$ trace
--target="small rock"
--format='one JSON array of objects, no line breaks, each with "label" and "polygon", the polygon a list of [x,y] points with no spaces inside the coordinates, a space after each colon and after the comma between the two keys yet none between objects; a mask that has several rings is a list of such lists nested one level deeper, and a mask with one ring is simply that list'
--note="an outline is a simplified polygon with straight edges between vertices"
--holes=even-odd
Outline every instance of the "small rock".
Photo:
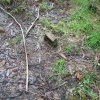
[{"label": "small rock", "polygon": [[5,33],[5,32],[4,28],[0,26],[0,33]]},{"label": "small rock", "polygon": [[36,77],[32,76],[30,77],[29,78],[29,84],[34,84],[36,81]]},{"label": "small rock", "polygon": [[10,74],[12,72],[8,69],[6,72],[6,73],[7,78]]},{"label": "small rock", "polygon": [[0,73],[0,82],[4,82],[3,81],[5,77],[5,72],[3,71],[1,72]]},{"label": "small rock", "polygon": [[44,99],[40,97],[41,98],[36,99],[39,100],[44,100]]},{"label": "small rock", "polygon": [[46,92],[45,95],[45,96],[51,100],[53,98],[53,94],[50,90],[50,92]]},{"label": "small rock", "polygon": [[48,42],[51,46],[56,47],[58,46],[58,42],[56,36],[55,38],[54,34],[50,33],[45,33],[45,35],[44,40]]},{"label": "small rock", "polygon": [[2,45],[2,49],[6,48],[9,44],[10,43],[6,42]]},{"label": "small rock", "polygon": [[3,67],[5,64],[6,63],[5,60],[1,60],[3,61],[0,61],[0,67]]},{"label": "small rock", "polygon": [[8,83],[8,79],[3,79],[3,80],[2,84],[5,85],[9,84]]},{"label": "small rock", "polygon": [[66,91],[66,100],[70,99],[69,98],[69,93],[70,92]]},{"label": "small rock", "polygon": [[20,89],[18,90],[23,90],[23,88],[24,88],[22,84],[19,84],[18,88]]},{"label": "small rock", "polygon": [[57,92],[55,92],[54,95],[54,100],[60,100],[60,98]]}]

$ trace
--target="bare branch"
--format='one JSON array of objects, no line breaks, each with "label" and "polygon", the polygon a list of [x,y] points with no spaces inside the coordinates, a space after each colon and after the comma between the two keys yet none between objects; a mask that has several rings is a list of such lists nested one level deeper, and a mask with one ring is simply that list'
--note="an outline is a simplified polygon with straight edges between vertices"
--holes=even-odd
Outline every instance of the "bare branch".
[{"label": "bare branch", "polygon": [[25,36],[26,38],[29,34],[30,30],[34,27],[36,22],[39,18],[40,14],[39,16],[39,7],[38,9],[38,13],[36,19],[35,18],[34,23],[33,21],[31,25],[26,32],[26,36]]}]

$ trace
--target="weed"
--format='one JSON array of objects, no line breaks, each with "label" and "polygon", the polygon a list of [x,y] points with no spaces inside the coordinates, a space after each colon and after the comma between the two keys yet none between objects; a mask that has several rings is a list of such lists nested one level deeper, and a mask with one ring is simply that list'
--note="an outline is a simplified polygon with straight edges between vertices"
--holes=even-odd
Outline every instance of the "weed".
[{"label": "weed", "polygon": [[51,5],[47,2],[42,2],[40,5],[40,10],[44,12],[45,11],[46,11],[50,10],[54,7]]},{"label": "weed", "polygon": [[78,5],[85,6],[83,7],[88,7],[91,3],[93,0],[74,0],[74,4],[75,3]]},{"label": "weed", "polygon": [[92,73],[87,73],[84,78],[82,82],[84,83],[82,84],[85,84],[90,85],[95,83],[96,79],[96,74],[91,72]]},{"label": "weed", "polygon": [[94,50],[98,49],[99,51],[100,47],[100,32],[96,32],[98,33],[94,32],[92,33],[91,34],[87,40],[86,44],[93,49],[96,49]]},{"label": "weed", "polygon": [[60,76],[68,74],[67,64],[66,64],[65,60],[61,59],[59,60],[54,64],[53,71],[55,73],[58,75],[60,75]]},{"label": "weed", "polygon": [[40,21],[42,24],[48,28],[51,28],[51,25],[52,23],[50,19],[44,18],[46,19],[43,19]]},{"label": "weed", "polygon": [[65,22],[64,21],[60,21],[58,24],[54,25],[52,25],[53,30],[58,33],[65,34],[67,33],[67,26]]},{"label": "weed", "polygon": [[91,18],[91,16],[86,9],[81,9],[78,11],[73,15],[71,20],[70,23],[67,23],[71,25],[69,26],[71,30],[80,34],[84,34],[82,33],[88,34],[93,30],[93,26],[92,22],[90,18]]},{"label": "weed", "polygon": [[82,99],[82,100],[86,100],[84,98],[88,97],[87,96],[91,98],[93,100],[98,100],[98,94],[94,91],[92,87],[94,86],[92,85],[96,83],[96,75],[95,74],[91,72],[92,73],[87,73],[82,81],[79,85],[79,86],[75,88],[74,92],[79,95]]},{"label": "weed", "polygon": [[[94,50],[99,50],[100,48],[100,21],[98,20],[99,21],[95,21],[93,20],[97,20],[97,15],[94,15],[89,8],[91,4],[93,4],[95,1],[97,4],[97,1],[89,0],[83,0],[85,1],[80,0],[76,0],[74,1],[78,6],[79,7],[77,11],[74,11],[76,12],[72,15],[71,20],[69,20],[67,24],[68,24],[68,29],[69,27],[70,31],[78,35],[86,35],[90,38],[86,39],[85,45],[86,44],[88,44],[86,45],[90,47]],[[93,10],[93,9],[95,10],[94,8],[90,8]]]},{"label": "weed", "polygon": [[66,22],[62,21],[61,21],[56,24],[54,24],[51,20],[47,19],[43,19],[41,22],[43,25],[50,29],[55,33],[62,35],[62,34],[66,34],[68,31]]},{"label": "weed", "polygon": [[72,76],[71,75],[68,70],[66,61],[62,59],[58,60],[57,60],[52,69],[53,73],[54,73],[52,77],[51,76],[50,80],[55,81],[56,81],[56,85],[60,84],[59,85],[64,81],[62,80],[66,77]]},{"label": "weed", "polygon": [[1,3],[4,4],[9,4],[9,6],[12,2],[12,0],[0,0]]},{"label": "weed", "polygon": [[12,13],[19,14],[23,12],[24,12],[27,7],[26,6],[26,1],[22,1],[24,2],[20,2],[22,3],[17,7],[11,11]]},{"label": "weed", "polygon": [[70,54],[74,52],[75,46],[74,45],[70,45],[65,48],[65,49],[68,54]]}]

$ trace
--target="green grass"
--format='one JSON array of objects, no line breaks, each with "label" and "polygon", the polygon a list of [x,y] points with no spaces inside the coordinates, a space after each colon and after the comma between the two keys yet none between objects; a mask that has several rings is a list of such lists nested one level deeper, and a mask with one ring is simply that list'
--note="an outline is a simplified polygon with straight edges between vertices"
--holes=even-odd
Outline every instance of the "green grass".
[{"label": "green grass", "polygon": [[72,75],[70,73],[67,66],[67,62],[63,59],[61,59],[57,60],[54,64],[52,69],[53,75],[54,76],[50,77],[50,80],[55,81],[56,81],[56,85],[60,85],[63,81],[64,83],[64,77],[68,77]]},{"label": "green grass", "polygon": [[15,8],[11,10],[11,13],[18,14],[24,13],[27,8],[27,2],[25,1],[21,2],[23,1],[19,1],[20,5]]},{"label": "green grass", "polygon": [[[95,10],[94,12],[92,8],[92,12],[89,8],[89,7],[91,4],[95,4],[92,2],[99,3],[100,3],[100,0],[95,1],[97,0],[92,1],[94,0],[75,0],[74,2],[77,4],[78,8],[77,12],[76,10],[75,12],[72,16],[71,20],[68,22],[68,25],[70,29],[70,31],[74,32],[76,34],[80,34],[85,35],[90,38],[86,39],[85,45],[86,43],[87,45],[87,46],[92,48],[94,50],[100,49],[100,20],[99,18],[100,16],[95,13],[94,14]],[[95,21],[96,20],[98,21]]]},{"label": "green grass", "polygon": [[78,34],[89,33],[92,29],[93,31],[93,25],[91,24],[93,24],[91,20],[91,16],[87,10],[88,9],[82,9],[84,8],[80,9],[73,14],[71,18],[71,19],[68,24],[69,24],[69,28],[74,32],[77,32]]},{"label": "green grass", "polygon": [[65,60],[61,59],[59,60],[54,64],[53,68],[53,72],[56,74],[61,76],[64,75],[68,74],[67,64]]},{"label": "green grass", "polygon": [[[66,21],[66,19],[61,21],[57,23],[59,24],[54,24],[51,20],[47,19],[44,19],[42,23],[45,26],[49,29],[55,32],[56,33],[67,34],[74,33],[72,34],[86,36],[86,38],[84,44],[85,46],[89,47],[93,50],[100,50],[100,16],[96,13],[96,9],[92,8],[93,9],[90,9],[90,5],[95,3],[92,2],[98,3],[96,2],[100,3],[100,0],[74,0],[73,1],[76,5],[78,9],[75,10],[73,14],[72,14],[70,19]],[[77,86],[74,91],[76,95],[77,95],[83,100],[88,100],[89,97],[92,100],[99,100],[98,95],[98,93],[94,90],[94,86],[96,86],[96,77],[95,72],[93,73],[87,72],[89,73],[86,73],[82,81],[81,80]],[[65,61],[61,59],[62,60],[59,60],[54,64],[53,71],[56,74],[60,76],[65,75],[68,73],[67,65]],[[66,52],[69,53],[73,52],[74,47],[70,45],[70,46],[66,48]]]},{"label": "green grass", "polygon": [[40,10],[44,12],[45,11],[51,10],[53,7],[52,6],[47,3],[49,2],[44,1],[46,2],[42,2],[40,5]]},{"label": "green grass", "polygon": [[46,19],[42,19],[41,22],[41,23],[49,29],[52,30],[53,33],[60,34],[61,35],[69,33],[68,32],[67,25],[63,20],[58,22],[58,24],[54,24],[50,19],[44,18]]},{"label": "green grass", "polygon": [[93,49],[98,50],[100,50],[100,32],[93,32],[95,33],[91,33],[90,37],[88,38],[86,44]]},{"label": "green grass", "polygon": [[0,3],[7,4],[11,4],[12,2],[12,0],[0,0]]},{"label": "green grass", "polygon": [[92,1],[94,0],[73,0],[75,4],[76,3],[78,5],[84,6],[88,6],[91,2]]},{"label": "green grass", "polygon": [[75,89],[74,92],[80,96],[82,100],[84,100],[88,99],[88,97],[92,99],[90,100],[98,100],[99,98],[98,99],[98,95],[93,89],[94,84],[95,86],[96,80],[96,74],[91,72],[90,74],[90,72],[88,73],[84,76],[84,78]]},{"label": "green grass", "polygon": [[75,0],[73,1],[77,8],[71,16],[72,17],[68,20],[64,19],[60,21],[56,24],[53,23],[52,20],[46,19],[44,19],[40,22],[49,29],[53,31],[53,33],[56,33],[62,35],[70,33],[72,33],[76,35],[80,35],[84,36],[85,34],[85,36],[90,38],[86,38],[86,41],[84,42],[84,46],[85,45],[93,49],[94,50],[99,50],[100,48],[100,17],[96,12],[95,10],[97,9],[93,9],[96,7],[91,7],[91,8],[90,10],[90,6],[96,4],[100,4],[100,0]]},{"label": "green grass", "polygon": [[70,54],[74,52],[75,48],[75,46],[74,45],[70,45],[65,48],[66,53]]}]

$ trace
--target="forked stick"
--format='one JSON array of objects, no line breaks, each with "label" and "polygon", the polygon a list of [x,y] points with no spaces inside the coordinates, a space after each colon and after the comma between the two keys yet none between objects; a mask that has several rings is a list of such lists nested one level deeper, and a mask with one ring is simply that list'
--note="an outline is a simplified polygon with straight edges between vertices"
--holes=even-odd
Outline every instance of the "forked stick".
[{"label": "forked stick", "polygon": [[39,7],[38,9],[38,13],[37,17],[34,22],[33,21],[31,25],[26,32],[26,36],[25,37],[24,32],[23,29],[21,25],[12,14],[11,14],[1,7],[0,8],[0,9],[12,18],[17,24],[20,28],[22,34],[24,46],[25,53],[25,57],[26,67],[26,91],[28,91],[28,80],[29,76],[28,67],[28,59],[26,46],[26,42],[25,38],[26,37],[28,36],[30,31],[35,24],[35,23],[39,18]]}]

